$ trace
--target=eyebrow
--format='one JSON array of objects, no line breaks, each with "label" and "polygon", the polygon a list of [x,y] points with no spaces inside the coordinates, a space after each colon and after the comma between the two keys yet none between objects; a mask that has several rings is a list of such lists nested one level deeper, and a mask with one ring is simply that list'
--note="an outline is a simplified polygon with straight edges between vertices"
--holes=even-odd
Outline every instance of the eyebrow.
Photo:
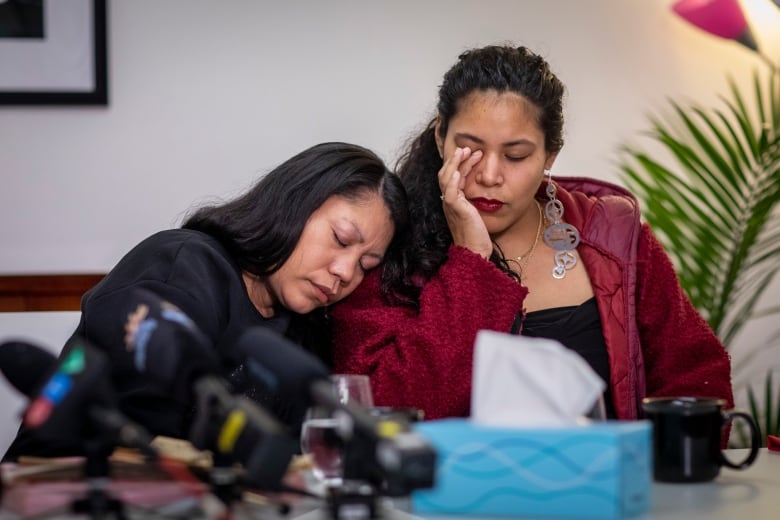
[{"label": "eyebrow", "polygon": [[[364,244],[365,240],[359,227],[355,221],[349,219],[345,220],[352,225],[358,236],[358,243]],[[371,252],[365,254],[367,255],[376,258],[382,262],[384,257],[383,255]]]},{"label": "eyebrow", "polygon": [[[454,139],[463,138],[473,141],[478,144],[484,144],[484,140],[481,139],[471,134],[464,132],[459,132],[454,135]],[[507,147],[507,146],[528,145],[534,145],[536,144],[527,139],[518,139],[518,140],[502,143],[502,146]]]},{"label": "eyebrow", "polygon": [[361,230],[356,221],[353,220],[349,218],[345,218],[344,220],[349,223],[357,234],[357,238],[359,243],[364,243],[365,240],[362,234]]}]

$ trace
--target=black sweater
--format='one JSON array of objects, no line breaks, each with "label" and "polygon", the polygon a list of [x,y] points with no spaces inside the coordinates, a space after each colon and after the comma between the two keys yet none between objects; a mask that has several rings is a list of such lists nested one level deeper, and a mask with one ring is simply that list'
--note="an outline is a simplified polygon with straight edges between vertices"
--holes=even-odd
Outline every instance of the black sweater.
[{"label": "black sweater", "polygon": [[[222,359],[228,360],[232,346],[243,331],[250,326],[267,326],[298,341],[296,326],[291,324],[297,317],[282,309],[277,309],[274,318],[268,319],[261,316],[249,299],[240,269],[227,252],[213,237],[198,231],[182,229],[173,229],[156,233],[139,244],[123,257],[105,278],[82,298],[81,319],[76,332],[108,353],[112,362],[111,379],[118,394],[121,411],[150,430],[153,434],[186,438],[195,411],[194,403],[176,402],[146,376],[135,370],[124,344],[124,326],[133,288],[145,288],[177,306],[192,319],[210,340]],[[302,405],[269,396],[245,382],[243,364],[225,361],[222,372],[235,389],[258,401],[297,430],[299,424],[290,424],[291,418],[300,415]],[[3,459],[12,460],[21,455],[54,456],[82,454],[81,446],[65,444],[40,443],[22,428]]]}]

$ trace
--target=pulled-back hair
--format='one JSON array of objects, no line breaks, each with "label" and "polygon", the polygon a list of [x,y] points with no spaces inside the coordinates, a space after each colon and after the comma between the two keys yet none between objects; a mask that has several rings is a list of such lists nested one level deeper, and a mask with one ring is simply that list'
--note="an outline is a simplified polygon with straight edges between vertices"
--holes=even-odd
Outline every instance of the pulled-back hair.
[{"label": "pulled-back hair", "polygon": [[[437,174],[444,163],[436,146],[435,131],[438,120],[440,138],[445,138],[451,119],[457,114],[465,97],[476,91],[512,92],[521,96],[536,107],[537,123],[544,134],[546,152],[557,153],[563,147],[563,107],[564,85],[553,73],[545,59],[524,47],[493,45],[466,51],[459,56],[458,60],[445,74],[438,93],[437,115],[420,134],[411,140],[406,151],[398,160],[397,171],[408,193],[412,226],[403,251],[401,270],[405,276],[393,279],[393,289],[401,302],[416,307],[422,284],[434,275],[447,258],[447,250],[453,241],[442,208]],[[495,250],[490,260],[507,272],[508,267]]]}]

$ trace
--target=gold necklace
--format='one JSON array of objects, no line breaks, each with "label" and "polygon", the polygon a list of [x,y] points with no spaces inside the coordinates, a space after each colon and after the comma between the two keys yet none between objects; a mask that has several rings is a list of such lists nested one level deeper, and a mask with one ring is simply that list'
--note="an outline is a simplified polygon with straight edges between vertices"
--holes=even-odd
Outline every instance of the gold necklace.
[{"label": "gold necklace", "polygon": [[534,199],[538,209],[539,215],[539,220],[534,241],[529,249],[523,254],[514,258],[507,259],[517,265],[519,274],[521,279],[524,268],[526,267],[538,244],[541,233],[542,225],[544,219],[540,203]]}]

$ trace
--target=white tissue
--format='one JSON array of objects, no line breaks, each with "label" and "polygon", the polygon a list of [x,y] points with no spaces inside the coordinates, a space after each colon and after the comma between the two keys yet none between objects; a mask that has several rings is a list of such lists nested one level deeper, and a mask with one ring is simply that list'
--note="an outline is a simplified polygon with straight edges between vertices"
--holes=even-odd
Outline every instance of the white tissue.
[{"label": "white tissue", "polygon": [[513,335],[491,331],[482,330],[477,333],[475,345],[471,419],[476,423],[489,426],[530,427],[551,427],[575,425],[592,409],[605,388],[605,383],[581,356],[554,340]]}]

